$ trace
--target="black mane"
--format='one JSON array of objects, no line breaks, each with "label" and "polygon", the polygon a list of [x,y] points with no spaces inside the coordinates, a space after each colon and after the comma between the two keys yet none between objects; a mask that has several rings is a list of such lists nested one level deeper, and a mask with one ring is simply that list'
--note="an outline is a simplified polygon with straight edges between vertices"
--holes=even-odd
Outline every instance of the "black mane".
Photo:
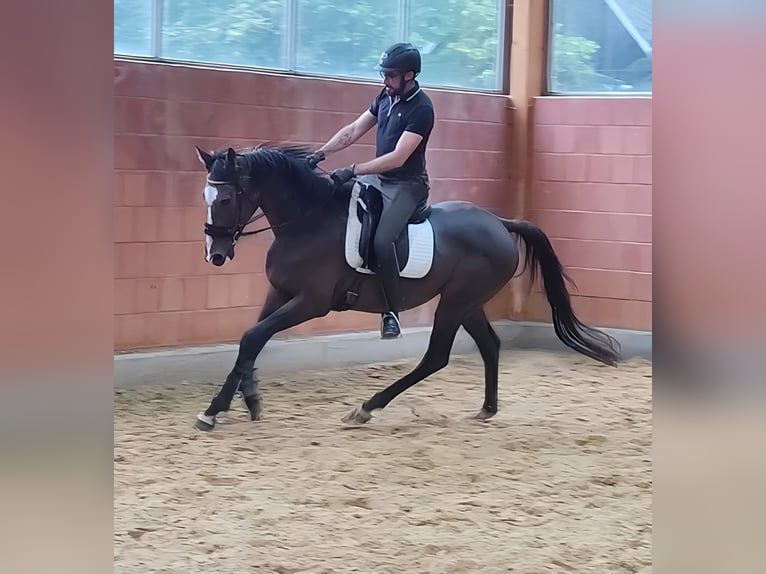
[{"label": "black mane", "polygon": [[312,152],[308,147],[289,145],[280,146],[276,145],[263,144],[255,147],[237,151],[237,165],[249,178],[251,183],[267,193],[278,193],[280,197],[293,202],[300,206],[303,215],[327,215],[338,208],[344,208],[347,204],[339,200],[348,198],[348,193],[341,193],[327,175],[309,167],[307,159]]}]

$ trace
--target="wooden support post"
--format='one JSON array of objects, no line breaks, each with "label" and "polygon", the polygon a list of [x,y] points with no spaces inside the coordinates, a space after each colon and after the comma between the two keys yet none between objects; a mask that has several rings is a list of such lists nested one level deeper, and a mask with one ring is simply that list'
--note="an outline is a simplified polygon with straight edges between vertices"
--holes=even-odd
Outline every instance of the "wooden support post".
[{"label": "wooden support post", "polygon": [[[510,65],[510,101],[513,111],[510,148],[510,177],[514,200],[511,211],[514,218],[525,218],[528,199],[533,190],[533,139],[534,123],[533,114],[534,98],[543,94],[547,88],[547,64],[549,16],[549,0],[508,0],[507,10],[513,10],[512,23],[512,39]],[[529,279],[526,274],[511,281],[510,286],[511,293],[509,314],[511,318],[518,318],[523,311]]]}]

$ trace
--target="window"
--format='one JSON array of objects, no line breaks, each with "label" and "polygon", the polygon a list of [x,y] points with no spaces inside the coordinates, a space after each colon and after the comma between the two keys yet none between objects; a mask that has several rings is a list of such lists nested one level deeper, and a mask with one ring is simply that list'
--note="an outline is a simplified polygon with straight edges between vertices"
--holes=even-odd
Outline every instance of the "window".
[{"label": "window", "polygon": [[421,50],[423,61],[422,83],[426,85],[497,91],[502,88],[504,0],[222,0],[215,2],[195,0],[114,0],[114,50],[116,55],[144,57],[167,61],[183,61],[365,79],[379,79],[374,67],[382,51],[396,41],[409,40]]},{"label": "window", "polygon": [[551,17],[549,63],[549,92],[556,93],[631,93],[652,91],[652,0],[551,0]]},{"label": "window", "polygon": [[423,82],[446,86],[475,88],[489,90],[499,89],[503,78],[502,66],[503,30],[504,26],[503,3],[496,0],[413,0],[409,5],[407,36],[423,53]]},{"label": "window", "polygon": [[161,32],[162,46],[161,56],[167,59],[242,66],[252,65],[256,61],[261,68],[279,68],[284,66],[283,45],[284,41],[285,15],[283,0],[261,0],[250,4],[237,0],[198,1],[194,0],[164,0]]},{"label": "window", "polygon": [[114,0],[114,52],[120,54],[142,56],[152,56],[153,10],[154,0]]},{"label": "window", "polygon": [[380,54],[387,46],[395,42],[398,36],[399,0],[298,0],[296,58],[292,69],[306,73],[364,78],[380,78],[374,68]]}]

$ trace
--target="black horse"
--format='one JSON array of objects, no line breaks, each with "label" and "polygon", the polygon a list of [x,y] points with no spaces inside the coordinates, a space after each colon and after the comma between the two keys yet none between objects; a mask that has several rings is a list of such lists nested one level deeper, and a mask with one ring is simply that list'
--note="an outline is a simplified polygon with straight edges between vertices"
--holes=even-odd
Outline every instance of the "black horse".
[{"label": "black horse", "polygon": [[[208,175],[204,195],[208,207],[206,260],[217,266],[234,257],[235,242],[242,236],[270,229],[275,236],[266,258],[265,273],[271,285],[256,325],[243,334],[234,366],[207,410],[197,416],[196,427],[201,430],[213,430],[216,414],[228,410],[238,389],[254,421],[260,419],[260,396],[254,372],[256,358],[267,342],[277,333],[332,311],[354,310],[378,314],[386,310],[369,247],[374,231],[378,203],[373,178],[360,178],[340,188],[307,162],[308,150],[296,147],[258,147],[238,153],[231,149],[210,154],[195,146]],[[469,202],[451,201],[421,206],[400,238],[398,250],[402,278],[401,309],[415,308],[440,295],[428,348],[418,367],[342,417],[345,422],[363,423],[405,390],[447,365],[454,339],[461,324],[476,343],[485,366],[485,397],[477,418],[492,418],[498,407],[498,369],[500,342],[482,308],[514,276],[519,264],[519,251],[514,234],[524,240],[532,282],[539,266],[557,337],[575,351],[614,367],[619,361],[619,345],[614,338],[581,322],[573,312],[565,282],[569,281],[545,233],[530,222],[504,219]],[[256,231],[244,231],[245,226],[264,215],[270,226]]]}]

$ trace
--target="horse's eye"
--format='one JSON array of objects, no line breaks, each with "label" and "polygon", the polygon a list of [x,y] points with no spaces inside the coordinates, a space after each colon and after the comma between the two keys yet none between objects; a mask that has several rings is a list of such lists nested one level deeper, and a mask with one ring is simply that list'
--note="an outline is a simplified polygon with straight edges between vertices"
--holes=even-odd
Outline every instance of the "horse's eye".
[{"label": "horse's eye", "polygon": [[231,198],[221,198],[219,201],[222,206],[228,206],[231,202]]}]

